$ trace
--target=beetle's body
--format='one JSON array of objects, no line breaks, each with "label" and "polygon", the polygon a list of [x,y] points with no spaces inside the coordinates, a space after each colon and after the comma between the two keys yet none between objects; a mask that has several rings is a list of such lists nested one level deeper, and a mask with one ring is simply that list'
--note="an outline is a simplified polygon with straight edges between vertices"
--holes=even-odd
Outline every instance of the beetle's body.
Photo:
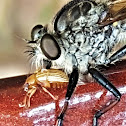
[{"label": "beetle's body", "polygon": [[[32,29],[31,36],[32,40],[28,42],[28,46],[32,49],[27,51],[32,57],[32,63],[34,63],[37,69],[50,68],[50,67],[55,68],[63,69],[67,74],[70,74],[68,87],[67,88],[67,92],[65,98],[65,102],[62,110],[57,120],[57,126],[62,126],[63,121],[65,113],[68,107],[69,101],[73,93],[80,76],[80,74],[84,76],[88,74],[92,76],[97,82],[113,94],[116,97],[112,101],[108,103],[100,110],[94,115],[93,122],[93,126],[97,126],[99,117],[113,107],[118,103],[121,97],[120,93],[113,84],[104,77],[97,69],[99,65],[107,65],[116,61],[122,58],[126,53],[126,45],[121,48],[117,51],[113,53],[113,49],[120,43],[126,40],[126,6],[122,7],[117,11],[114,12],[112,9],[113,5],[112,4],[113,1],[116,3],[116,0],[109,0],[111,1],[108,5],[108,0],[103,0],[105,1],[99,0],[72,0],[61,9],[56,15],[53,22],[54,30],[50,31],[47,26],[37,25]],[[125,0],[123,4],[126,2]]]},{"label": "beetle's body", "polygon": [[27,78],[25,83],[24,86],[24,91],[26,91],[27,92],[22,104],[18,105],[21,107],[30,107],[30,99],[34,94],[39,86],[41,86],[42,89],[47,93],[55,100],[57,100],[57,98],[52,95],[47,89],[50,88],[61,88],[65,87],[68,83],[68,77],[63,71],[55,69],[46,69],[42,71],[40,71],[31,75]]},{"label": "beetle's body", "polygon": [[49,70],[45,70],[41,72],[36,73],[36,81],[39,85],[39,82],[41,84],[45,81],[47,82],[42,85],[43,86],[46,88],[60,88],[64,87],[68,84],[68,80],[69,80],[67,75],[62,71],[57,69],[47,69]]}]

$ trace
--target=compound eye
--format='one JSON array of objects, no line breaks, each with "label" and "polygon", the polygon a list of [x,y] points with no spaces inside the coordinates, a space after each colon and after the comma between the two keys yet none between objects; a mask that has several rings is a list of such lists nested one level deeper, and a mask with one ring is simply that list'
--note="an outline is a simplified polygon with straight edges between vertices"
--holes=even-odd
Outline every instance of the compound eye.
[{"label": "compound eye", "polygon": [[49,34],[45,34],[42,38],[40,45],[40,47],[43,53],[47,58],[51,60],[55,60],[59,58],[61,53],[60,47],[59,46],[57,42],[53,36]]},{"label": "compound eye", "polygon": [[41,25],[37,25],[34,27],[33,28],[31,32],[31,37],[32,41],[36,41],[37,40],[43,35],[45,31],[44,30],[45,28]]}]

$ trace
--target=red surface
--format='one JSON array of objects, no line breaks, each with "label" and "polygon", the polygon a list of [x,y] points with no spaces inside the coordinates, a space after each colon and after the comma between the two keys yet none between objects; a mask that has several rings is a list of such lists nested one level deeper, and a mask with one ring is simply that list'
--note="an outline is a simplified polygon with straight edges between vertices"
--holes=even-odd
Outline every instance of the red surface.
[{"label": "red surface", "polygon": [[[55,97],[56,95],[59,97],[59,101],[57,101],[57,103],[47,94],[38,89],[38,90],[35,94],[31,99],[31,107],[26,109],[27,108],[20,108],[19,105],[23,100],[25,93],[23,90],[23,85],[25,81],[26,77],[27,76],[21,76],[19,77],[9,78],[0,80],[0,126],[51,126],[55,124],[55,120],[63,104],[64,98],[66,92],[66,88],[58,89],[49,89],[49,90]],[[77,87],[76,90],[72,96],[69,107],[64,119],[64,126],[92,126],[92,119],[94,114],[100,107],[104,106],[106,102],[113,98],[112,94],[107,92],[103,87],[96,83],[86,83],[88,84],[82,85]],[[126,71],[126,61],[124,61],[120,63],[116,63],[116,65],[112,65],[110,69],[104,71],[105,74],[108,79],[118,88],[122,95],[121,100],[116,106],[102,116],[99,120],[99,126],[126,126]],[[60,108],[57,108],[59,104]],[[56,108],[55,110],[55,106],[56,104]]]}]

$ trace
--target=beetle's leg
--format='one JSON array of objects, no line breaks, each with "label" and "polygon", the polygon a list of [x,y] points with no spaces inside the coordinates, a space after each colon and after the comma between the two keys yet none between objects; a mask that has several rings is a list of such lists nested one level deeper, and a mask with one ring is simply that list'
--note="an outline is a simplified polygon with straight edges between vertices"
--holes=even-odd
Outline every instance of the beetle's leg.
[{"label": "beetle's leg", "polygon": [[50,93],[46,88],[42,87],[43,90],[51,96],[54,100],[58,100],[58,97],[54,97],[53,94]]},{"label": "beetle's leg", "polygon": [[121,48],[110,57],[107,62],[110,63],[114,61],[118,60],[124,56],[126,55],[126,45]]},{"label": "beetle's leg", "polygon": [[30,100],[32,96],[33,96],[37,89],[35,86],[34,88],[33,88],[28,91],[26,97],[29,98],[25,100],[27,100],[26,103],[27,107],[30,107]]},{"label": "beetle's leg", "polygon": [[78,81],[78,75],[79,77],[78,70],[77,68],[74,68],[72,73],[71,74],[69,79],[69,83],[67,88],[67,92],[65,98],[65,102],[62,110],[59,116],[58,115],[58,119],[56,125],[57,126],[62,126],[63,122],[64,116],[68,107],[69,101],[71,97],[71,95],[72,95]]},{"label": "beetle's leg", "polygon": [[120,93],[111,82],[110,82],[98,71],[94,68],[89,68],[89,72],[92,76],[98,83],[104,87],[109,91],[115,96],[115,99],[114,99],[108,103],[107,103],[105,107],[95,113],[93,120],[93,126],[97,126],[98,125],[98,121],[99,117],[105,113],[113,107],[120,101],[121,95]]},{"label": "beetle's leg", "polygon": [[30,99],[36,91],[37,90],[36,86],[35,88],[29,89],[28,90],[28,91],[24,99],[22,104],[19,104],[20,107],[30,107]]}]

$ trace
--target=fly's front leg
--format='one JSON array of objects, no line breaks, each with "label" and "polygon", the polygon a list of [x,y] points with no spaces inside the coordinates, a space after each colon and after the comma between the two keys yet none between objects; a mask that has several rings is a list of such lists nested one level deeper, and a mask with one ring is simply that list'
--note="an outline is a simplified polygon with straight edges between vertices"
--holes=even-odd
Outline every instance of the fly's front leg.
[{"label": "fly's front leg", "polygon": [[97,126],[98,125],[98,121],[99,117],[105,113],[113,107],[120,101],[121,95],[120,93],[113,84],[106,79],[101,73],[94,68],[89,68],[89,72],[92,76],[98,83],[104,87],[109,91],[115,96],[115,99],[111,100],[110,102],[105,105],[105,107],[95,113],[93,120],[93,126]]},{"label": "fly's front leg", "polygon": [[56,125],[57,126],[62,126],[63,122],[64,116],[68,107],[69,101],[71,97],[71,95],[72,95],[78,81],[79,73],[78,74],[78,69],[76,68],[74,68],[72,73],[71,74],[70,78],[69,79],[69,83],[67,88],[67,92],[65,98],[65,102],[62,110],[59,116],[58,115],[58,119]]}]

